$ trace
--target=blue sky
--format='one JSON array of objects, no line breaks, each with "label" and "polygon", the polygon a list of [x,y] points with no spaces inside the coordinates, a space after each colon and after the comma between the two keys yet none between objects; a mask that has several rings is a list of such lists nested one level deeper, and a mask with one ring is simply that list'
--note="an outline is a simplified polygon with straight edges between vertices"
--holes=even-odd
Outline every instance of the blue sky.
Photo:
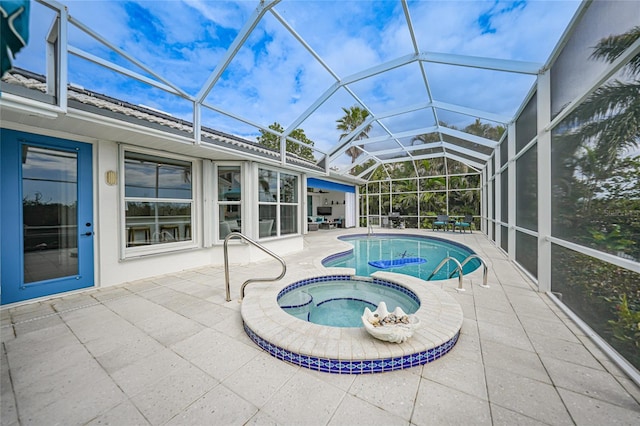
[{"label": "blue sky", "polygon": [[[75,1],[60,1],[68,7],[70,15],[192,96],[197,94],[259,2],[180,0],[158,1]],[[544,63],[578,7],[579,1],[409,1],[409,11],[420,51],[499,58]],[[336,81],[271,14],[266,13],[206,99],[210,104],[264,126],[276,121],[287,127]],[[283,1],[274,8],[340,78],[412,53],[413,49],[401,3],[397,1]],[[428,63],[425,67],[433,95],[438,100],[511,116],[516,111],[534,80],[528,76]],[[75,57],[70,57],[70,82],[136,104],[148,105],[191,121],[191,104],[177,97],[146,86]],[[418,65],[414,63],[352,84],[350,88],[375,114],[426,101],[427,95]],[[325,150],[337,143],[340,133],[334,126],[342,114],[341,108],[358,104],[352,95],[342,88],[301,124],[308,137]],[[30,45],[17,55],[16,66],[44,74],[44,37],[54,15],[40,4],[32,3]],[[147,74],[71,26],[68,40],[72,46],[139,72]],[[258,132],[253,127],[213,112],[205,112],[205,125],[252,139]],[[433,115],[424,111],[384,120],[393,132],[433,125]],[[473,121],[473,117],[443,112],[438,118],[460,127]],[[381,133],[382,129],[376,126],[371,134]]]}]

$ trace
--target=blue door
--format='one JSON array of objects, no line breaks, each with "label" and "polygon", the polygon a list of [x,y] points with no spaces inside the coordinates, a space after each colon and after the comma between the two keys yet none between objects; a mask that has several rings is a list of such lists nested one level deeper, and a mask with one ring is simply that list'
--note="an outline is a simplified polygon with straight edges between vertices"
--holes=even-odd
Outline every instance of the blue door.
[{"label": "blue door", "polygon": [[92,183],[92,145],[10,130],[2,129],[0,135],[2,139],[0,169],[1,195],[0,237],[1,265],[1,303],[6,304],[94,286]]}]

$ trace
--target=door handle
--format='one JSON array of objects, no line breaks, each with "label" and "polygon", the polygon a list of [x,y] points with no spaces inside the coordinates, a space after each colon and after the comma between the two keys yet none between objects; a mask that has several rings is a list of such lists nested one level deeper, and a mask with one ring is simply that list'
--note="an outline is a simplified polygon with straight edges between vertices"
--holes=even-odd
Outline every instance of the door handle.
[{"label": "door handle", "polygon": [[94,233],[90,231],[86,232],[83,234],[86,236],[92,236]]}]

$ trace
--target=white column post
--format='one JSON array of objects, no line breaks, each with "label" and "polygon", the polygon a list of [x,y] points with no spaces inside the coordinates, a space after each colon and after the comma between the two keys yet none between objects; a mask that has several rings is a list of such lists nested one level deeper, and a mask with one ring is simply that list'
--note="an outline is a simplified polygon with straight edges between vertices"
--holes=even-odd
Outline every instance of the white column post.
[{"label": "white column post", "polygon": [[550,71],[548,70],[538,75],[537,84],[537,124],[538,134],[537,138],[538,174],[538,192],[537,196],[538,208],[538,283],[539,291],[547,292],[551,290],[551,244],[550,239],[552,227],[551,198],[552,191],[551,176],[551,134],[549,130],[545,130],[551,121]]},{"label": "white column post", "polygon": [[516,188],[517,184],[516,179],[516,163],[513,159],[516,152],[516,126],[515,122],[511,122],[508,127],[507,145],[508,159],[508,180],[509,184],[508,191],[508,256],[511,261],[514,261],[516,257],[516,232],[515,228],[516,224],[516,199],[517,193]]},{"label": "white column post", "polygon": [[498,173],[495,171],[500,169],[501,148],[499,144],[494,151],[494,206],[495,225],[494,226],[494,240],[497,246],[501,248],[501,235],[502,237],[501,229],[502,225],[500,223],[502,220],[502,196],[501,198],[502,190],[501,191],[502,183],[502,172]]}]

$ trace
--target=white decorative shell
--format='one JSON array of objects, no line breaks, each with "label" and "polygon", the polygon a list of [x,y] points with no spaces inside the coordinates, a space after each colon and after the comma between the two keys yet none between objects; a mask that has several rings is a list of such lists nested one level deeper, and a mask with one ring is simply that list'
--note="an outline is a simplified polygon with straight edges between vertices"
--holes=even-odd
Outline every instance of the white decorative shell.
[{"label": "white decorative shell", "polygon": [[372,312],[369,308],[365,307],[364,313],[361,318],[366,331],[374,337],[380,340],[395,343],[402,343],[412,336],[415,330],[420,324],[420,320],[414,314],[408,315],[398,306],[391,314],[399,318],[404,316],[408,316],[409,323],[400,323],[391,325],[387,324],[383,326],[376,326],[373,324],[379,324],[381,320],[390,315],[385,302],[380,302],[377,309]]}]

